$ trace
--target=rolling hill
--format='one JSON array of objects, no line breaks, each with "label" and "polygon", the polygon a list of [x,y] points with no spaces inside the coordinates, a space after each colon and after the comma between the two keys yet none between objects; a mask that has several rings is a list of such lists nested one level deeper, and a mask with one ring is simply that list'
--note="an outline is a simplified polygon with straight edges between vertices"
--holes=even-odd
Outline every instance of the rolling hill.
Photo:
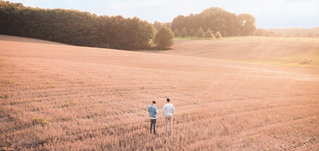
[{"label": "rolling hill", "polygon": [[[312,57],[318,54],[318,42],[309,42],[272,39],[226,39],[218,41],[180,41],[175,44],[172,50],[164,51],[141,51],[137,52],[74,46],[33,39],[0,35],[0,150],[210,150],[316,150],[319,146],[319,131],[318,127],[319,117],[319,73],[316,59],[306,65],[286,65],[286,62],[274,65],[268,62],[279,58],[307,55]],[[174,117],[174,132],[171,136],[165,133],[164,120],[161,110],[167,97],[171,98],[176,110]],[[158,135],[149,135],[149,121],[146,109],[153,99],[157,101],[160,112],[157,125]],[[259,63],[262,59],[263,64]]]}]

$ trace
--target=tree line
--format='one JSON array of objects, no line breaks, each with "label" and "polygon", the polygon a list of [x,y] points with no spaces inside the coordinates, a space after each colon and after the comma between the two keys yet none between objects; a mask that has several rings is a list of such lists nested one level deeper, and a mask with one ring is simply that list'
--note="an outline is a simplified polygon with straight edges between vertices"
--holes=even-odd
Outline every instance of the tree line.
[{"label": "tree line", "polygon": [[223,36],[248,36],[253,35],[256,29],[255,24],[255,19],[252,15],[248,14],[241,14],[237,15],[226,11],[220,8],[214,7],[205,10],[198,14],[191,14],[188,16],[184,16],[182,15],[175,17],[171,24],[171,28],[175,34],[179,34],[182,37],[192,36],[199,37],[197,36],[205,37],[209,37],[218,35],[218,37],[222,35]]},{"label": "tree line", "polygon": [[82,12],[77,10],[55,9],[46,9],[27,7],[20,3],[15,3],[0,1],[0,34],[28,37],[58,42],[75,45],[86,46],[131,50],[144,49],[165,49],[170,47],[173,43],[173,37],[186,37],[191,36],[209,38],[220,38],[223,36],[245,36],[254,35],[256,30],[255,23],[255,19],[252,15],[246,14],[241,14],[237,15],[215,7],[207,9],[198,14],[191,14],[188,16],[178,16],[170,23],[161,23],[157,22],[151,24],[138,18],[124,18],[121,16],[100,16],[87,12]]},{"label": "tree line", "polygon": [[273,33],[273,36],[291,37],[303,37],[318,38],[319,36],[319,29],[318,27],[316,28],[277,28],[265,29],[263,30],[269,33]]},{"label": "tree line", "polygon": [[[152,24],[137,18],[124,18],[121,16],[98,16],[94,14],[75,10],[57,9],[46,9],[27,7],[20,3],[15,3],[0,1],[0,34],[19,36],[35,38],[59,42],[68,44],[86,46],[110,48],[131,50],[138,49],[150,49],[151,45],[162,45],[159,47],[169,47],[162,44],[153,43],[151,43],[152,39],[155,38],[155,30]],[[166,30],[163,34],[167,34]],[[158,42],[163,41],[157,39]],[[166,37],[164,36],[156,36],[159,37]]]}]

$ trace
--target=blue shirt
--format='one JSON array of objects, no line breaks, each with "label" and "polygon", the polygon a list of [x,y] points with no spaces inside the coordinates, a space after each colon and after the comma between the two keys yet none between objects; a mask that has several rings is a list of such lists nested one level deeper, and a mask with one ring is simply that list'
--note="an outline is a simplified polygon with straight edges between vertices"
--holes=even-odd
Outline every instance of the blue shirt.
[{"label": "blue shirt", "polygon": [[158,110],[154,104],[153,104],[149,106],[148,109],[149,117],[152,119],[156,119],[157,117]]}]

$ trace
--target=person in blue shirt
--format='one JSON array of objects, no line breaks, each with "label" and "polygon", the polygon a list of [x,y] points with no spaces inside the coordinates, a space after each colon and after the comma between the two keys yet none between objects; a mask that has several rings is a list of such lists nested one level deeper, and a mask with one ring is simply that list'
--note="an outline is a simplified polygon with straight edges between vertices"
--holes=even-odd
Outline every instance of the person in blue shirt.
[{"label": "person in blue shirt", "polygon": [[152,104],[148,107],[148,111],[151,123],[150,124],[150,133],[152,133],[152,129],[153,129],[155,136],[156,134],[156,122],[158,110],[156,106],[155,107],[156,101],[152,101]]}]

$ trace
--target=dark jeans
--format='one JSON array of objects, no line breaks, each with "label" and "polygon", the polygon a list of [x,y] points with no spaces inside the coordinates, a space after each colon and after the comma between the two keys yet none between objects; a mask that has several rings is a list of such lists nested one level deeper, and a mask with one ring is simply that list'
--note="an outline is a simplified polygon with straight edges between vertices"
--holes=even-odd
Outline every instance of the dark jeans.
[{"label": "dark jeans", "polygon": [[151,119],[150,129],[150,133],[152,133],[152,127],[155,135],[156,133],[156,119]]}]

